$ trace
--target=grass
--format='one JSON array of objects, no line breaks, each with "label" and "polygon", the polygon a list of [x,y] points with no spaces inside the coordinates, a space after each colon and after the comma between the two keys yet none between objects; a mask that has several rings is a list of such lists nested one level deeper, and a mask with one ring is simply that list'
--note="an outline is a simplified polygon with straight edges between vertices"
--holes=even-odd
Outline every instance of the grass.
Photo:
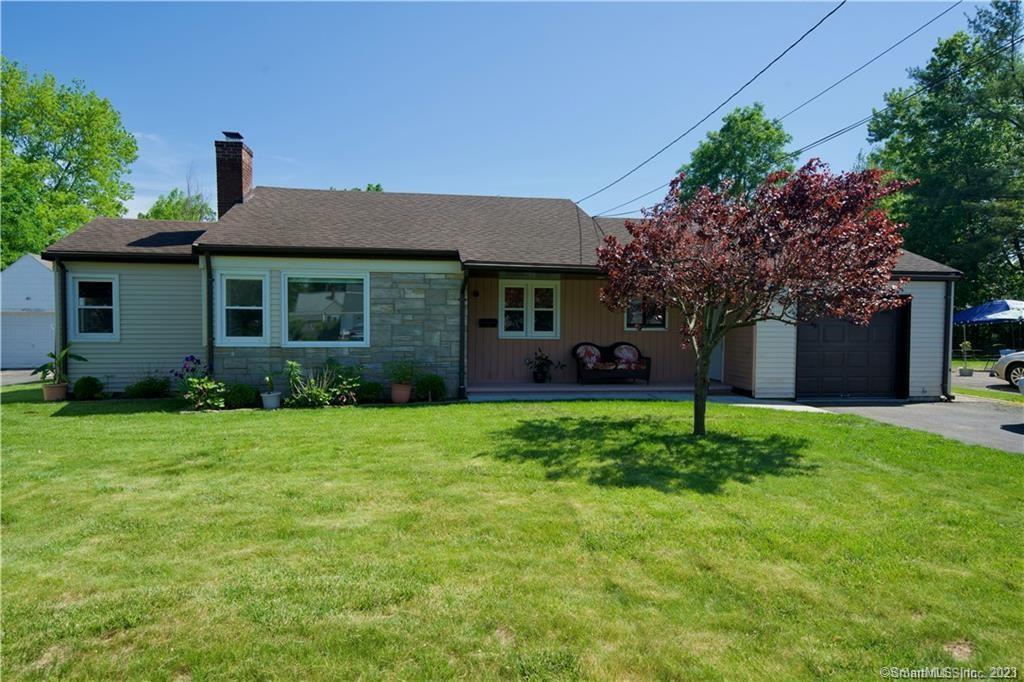
[{"label": "grass", "polygon": [[996,390],[985,388],[976,388],[957,385],[953,390],[954,394],[961,394],[1003,401],[1019,403],[1024,403],[1024,395],[1018,391],[1006,390]]},{"label": "grass", "polygon": [[37,402],[38,387],[12,387],[3,391],[3,678],[499,678],[874,678],[880,666],[1024,665],[1023,458],[844,415],[787,413],[715,404],[709,408],[709,438],[693,440],[687,404],[616,402],[449,405],[430,407],[183,413],[178,401]]},{"label": "grass", "polygon": [[990,359],[979,359],[973,358],[969,359],[965,362],[961,356],[954,352],[952,360],[952,365],[954,372],[957,368],[964,367],[973,369],[977,371],[987,370],[992,365],[996,362],[996,358]]}]

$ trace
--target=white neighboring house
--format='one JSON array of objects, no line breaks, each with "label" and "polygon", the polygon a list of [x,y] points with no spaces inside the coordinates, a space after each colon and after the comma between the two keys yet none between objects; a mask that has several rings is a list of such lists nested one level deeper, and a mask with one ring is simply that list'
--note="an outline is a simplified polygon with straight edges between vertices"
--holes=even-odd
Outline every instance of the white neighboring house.
[{"label": "white neighboring house", "polygon": [[0,273],[0,364],[3,369],[36,367],[46,361],[46,355],[54,349],[55,314],[54,309],[54,278],[51,262],[41,260],[37,255],[27,253]]}]

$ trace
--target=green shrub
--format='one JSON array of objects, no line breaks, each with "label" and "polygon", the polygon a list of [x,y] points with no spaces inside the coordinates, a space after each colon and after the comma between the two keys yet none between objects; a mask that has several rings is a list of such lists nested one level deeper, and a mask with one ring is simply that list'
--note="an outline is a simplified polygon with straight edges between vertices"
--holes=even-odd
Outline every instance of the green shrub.
[{"label": "green shrub", "polygon": [[170,379],[166,377],[151,376],[147,376],[130,385],[125,388],[124,393],[125,397],[135,399],[150,399],[167,397],[170,393],[171,383]]},{"label": "green shrub", "polygon": [[192,405],[193,409],[200,410],[223,409],[225,405],[224,395],[225,387],[223,383],[204,376],[187,377],[184,381],[185,389],[183,396]]},{"label": "green shrub", "polygon": [[394,361],[386,364],[386,369],[389,379],[392,384],[413,384],[417,373],[414,363],[407,361]]},{"label": "green shrub", "polygon": [[384,386],[378,382],[367,382],[361,384],[356,390],[356,401],[361,404],[378,403],[383,402],[385,398],[385,393]]},{"label": "green shrub", "polygon": [[104,387],[103,383],[97,378],[90,376],[83,376],[76,381],[73,386],[73,395],[76,400],[94,400],[100,397]]},{"label": "green shrub", "polygon": [[358,367],[345,367],[330,359],[323,368],[306,373],[298,362],[288,361],[285,368],[289,385],[289,395],[285,400],[285,405],[292,407],[324,407],[330,405],[347,405],[356,403],[356,391],[359,386],[358,375],[360,371]]},{"label": "green shrub", "polygon": [[447,395],[447,388],[443,378],[435,374],[427,374],[418,379],[415,384],[413,391],[413,400],[427,402],[444,400]]},{"label": "green shrub", "polygon": [[234,383],[226,386],[224,394],[224,405],[226,409],[235,409],[257,407],[260,403],[259,392],[253,387],[246,384]]}]

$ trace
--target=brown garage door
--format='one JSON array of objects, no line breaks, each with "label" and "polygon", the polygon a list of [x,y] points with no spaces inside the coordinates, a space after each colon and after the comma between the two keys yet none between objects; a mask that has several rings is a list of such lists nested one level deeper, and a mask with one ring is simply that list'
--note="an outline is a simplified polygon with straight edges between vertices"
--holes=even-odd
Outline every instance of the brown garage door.
[{"label": "brown garage door", "polygon": [[836,319],[823,319],[813,323],[799,325],[797,331],[797,359],[796,388],[798,397],[906,397],[909,342],[907,321],[909,310],[908,305],[898,309],[881,312],[875,315],[867,326],[858,326]]}]

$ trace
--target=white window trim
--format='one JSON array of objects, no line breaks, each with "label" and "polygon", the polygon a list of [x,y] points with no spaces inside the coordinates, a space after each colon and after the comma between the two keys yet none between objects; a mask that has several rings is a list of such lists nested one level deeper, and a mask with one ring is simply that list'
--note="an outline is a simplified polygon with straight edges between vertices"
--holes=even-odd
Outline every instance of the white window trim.
[{"label": "white window trim", "polygon": [[[281,347],[333,348],[338,347],[359,348],[370,347],[370,331],[371,327],[370,312],[370,278],[368,272],[352,272],[332,270],[292,270],[281,272],[281,286],[280,290],[281,308]],[[288,295],[287,284],[289,278],[322,279],[361,279],[363,283],[363,317],[364,321],[363,340],[359,341],[291,341],[288,337]]]},{"label": "white window trim", "polygon": [[[68,328],[70,332],[69,337],[71,341],[84,342],[120,342],[120,325],[119,278],[118,274],[94,273],[68,273],[68,286],[71,293],[68,314]],[[77,285],[79,281],[90,282],[112,282],[112,289],[113,329],[112,333],[92,333],[79,331],[79,299]]]},{"label": "white window trim", "polygon": [[[499,301],[498,324],[498,338],[503,339],[551,339],[558,340],[560,336],[560,318],[561,314],[560,285],[560,280],[525,280],[510,279],[499,280],[498,293]],[[548,288],[554,289],[554,330],[550,332],[537,332],[533,330],[534,319],[533,292],[535,287]],[[505,290],[508,287],[524,288],[524,331],[520,332],[508,331],[504,330],[505,308]]]},{"label": "white window trim", "polygon": [[[215,313],[216,345],[226,347],[263,347],[269,345],[270,313],[269,273],[264,271],[217,270],[215,305]],[[262,282],[262,308],[263,318],[262,327],[263,333],[261,337],[231,337],[226,334],[226,319],[225,310],[226,304],[225,281],[229,279],[258,280]]]},{"label": "white window trim", "polygon": [[642,327],[638,329],[635,325],[629,325],[628,308],[623,314],[624,331],[629,332],[664,332],[668,331],[668,315],[669,311],[667,306],[665,307],[664,322],[664,326],[660,327]]}]

